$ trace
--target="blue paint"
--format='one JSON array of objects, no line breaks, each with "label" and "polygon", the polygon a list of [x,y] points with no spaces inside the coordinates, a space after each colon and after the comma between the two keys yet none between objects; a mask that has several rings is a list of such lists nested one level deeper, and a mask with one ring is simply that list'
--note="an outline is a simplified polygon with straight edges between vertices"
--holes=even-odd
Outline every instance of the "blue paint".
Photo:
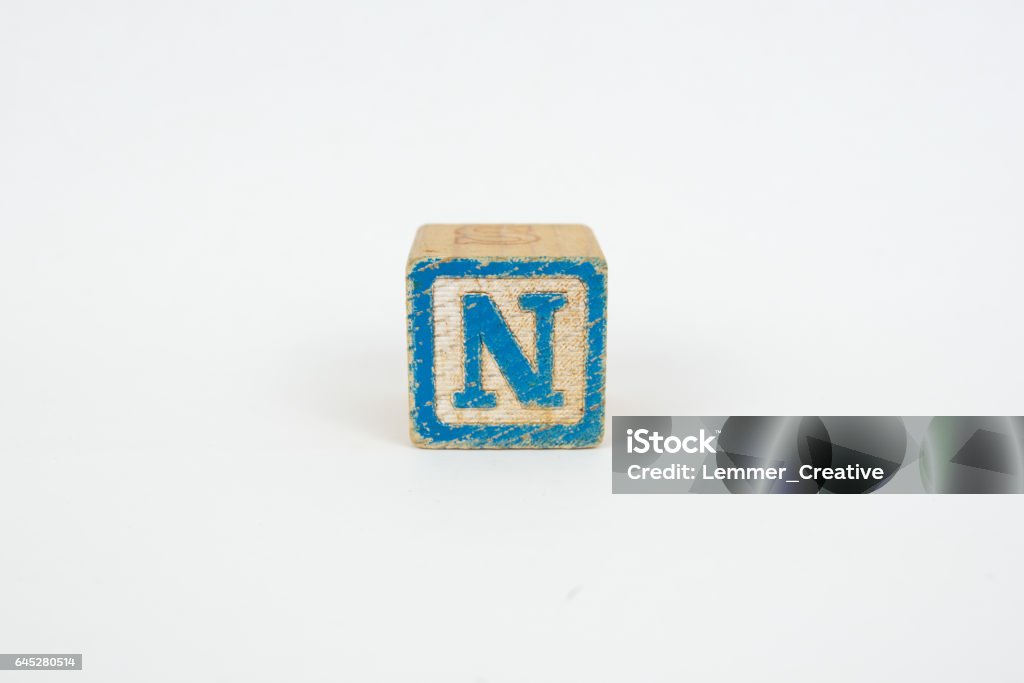
[{"label": "blue paint", "polygon": [[470,293],[463,297],[465,388],[453,395],[453,405],[457,408],[494,408],[498,402],[496,394],[484,390],[482,382],[482,347],[486,345],[521,403],[528,406],[543,407],[561,407],[564,403],[564,393],[553,390],[553,313],[565,305],[566,297],[558,292],[523,294],[519,299],[520,308],[534,312],[536,323],[536,370],[532,367],[491,297],[482,293]]},{"label": "blue paint", "polygon": [[[410,378],[413,403],[411,410],[413,428],[428,446],[475,448],[513,446],[541,448],[594,446],[601,441],[604,422],[605,349],[607,277],[603,260],[581,259],[476,261],[472,259],[425,259],[412,265],[407,276],[410,340]],[[587,293],[588,346],[583,418],[574,424],[449,425],[438,420],[434,404],[434,342],[432,286],[437,277],[516,277],[529,278],[559,276],[576,277],[584,283]],[[500,341],[492,336],[486,342],[489,348]],[[538,341],[550,333],[538,331]],[[539,303],[528,299],[527,305]]]}]

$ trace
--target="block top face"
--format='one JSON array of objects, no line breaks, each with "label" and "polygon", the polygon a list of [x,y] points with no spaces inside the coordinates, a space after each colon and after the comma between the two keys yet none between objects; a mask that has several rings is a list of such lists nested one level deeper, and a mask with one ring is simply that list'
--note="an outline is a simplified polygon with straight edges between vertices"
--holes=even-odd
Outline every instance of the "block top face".
[{"label": "block top face", "polygon": [[429,224],[419,228],[409,255],[409,266],[426,259],[579,259],[604,261],[604,256],[591,229],[585,225],[571,224]]}]

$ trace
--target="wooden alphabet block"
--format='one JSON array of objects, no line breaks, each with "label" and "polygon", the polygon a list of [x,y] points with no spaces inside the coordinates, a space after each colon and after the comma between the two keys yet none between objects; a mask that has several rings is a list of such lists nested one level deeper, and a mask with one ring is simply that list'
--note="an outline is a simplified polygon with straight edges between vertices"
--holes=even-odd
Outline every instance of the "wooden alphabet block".
[{"label": "wooden alphabet block", "polygon": [[604,421],[607,269],[605,259],[590,228],[582,225],[424,225],[417,233],[407,264],[407,288],[411,437],[416,446],[428,448],[576,448],[597,446],[603,436]]}]

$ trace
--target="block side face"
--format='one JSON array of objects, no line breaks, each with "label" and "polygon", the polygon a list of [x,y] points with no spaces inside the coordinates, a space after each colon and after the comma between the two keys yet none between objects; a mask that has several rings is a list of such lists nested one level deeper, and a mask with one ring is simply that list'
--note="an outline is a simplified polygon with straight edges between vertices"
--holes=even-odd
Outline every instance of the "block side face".
[{"label": "block side face", "polygon": [[427,224],[418,229],[409,257],[410,264],[423,259],[438,258],[498,259],[507,258],[581,258],[604,259],[603,254],[591,229],[585,225],[575,224]]},{"label": "block side face", "polygon": [[[424,448],[583,448],[597,445],[603,436],[604,408],[607,274],[602,259],[511,259],[502,261],[470,259],[423,259],[411,265],[407,278],[411,431],[413,443]],[[497,413],[452,404],[453,389],[464,385],[463,355],[450,364],[456,374],[439,376],[437,361],[462,352],[454,344],[453,339],[462,340],[461,322],[451,320],[453,302],[463,293],[481,289],[499,303],[552,288],[551,282],[570,294],[565,302],[558,302],[556,315],[566,315],[561,328],[570,328],[556,353],[578,353],[578,356],[556,356],[571,359],[569,365],[579,368],[579,390],[563,392],[558,406],[549,411],[514,408]],[[509,389],[497,380],[495,361],[481,352],[483,384],[493,393],[494,408],[509,404]],[[446,317],[438,327],[434,308],[439,304]],[[532,339],[538,330],[530,328],[517,339]],[[529,356],[537,352],[524,342],[522,351]],[[518,323],[510,317],[510,330],[515,337]],[[556,378],[556,387],[574,386]],[[442,373],[453,371],[442,363]]]}]

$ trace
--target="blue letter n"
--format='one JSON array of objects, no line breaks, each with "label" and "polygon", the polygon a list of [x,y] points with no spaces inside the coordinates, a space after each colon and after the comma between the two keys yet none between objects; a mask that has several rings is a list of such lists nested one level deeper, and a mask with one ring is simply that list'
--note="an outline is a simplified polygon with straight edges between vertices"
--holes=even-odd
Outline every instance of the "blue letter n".
[{"label": "blue letter n", "polygon": [[463,296],[462,305],[464,337],[464,366],[465,382],[463,390],[453,393],[453,406],[458,409],[494,408],[498,400],[495,394],[484,389],[482,383],[482,348],[485,344],[521,405],[556,408],[564,404],[563,392],[553,390],[553,325],[554,313],[567,303],[565,295],[558,293],[530,293],[519,296],[520,308],[535,313],[536,341],[536,368],[530,363],[492,299],[484,293],[470,293]]}]

